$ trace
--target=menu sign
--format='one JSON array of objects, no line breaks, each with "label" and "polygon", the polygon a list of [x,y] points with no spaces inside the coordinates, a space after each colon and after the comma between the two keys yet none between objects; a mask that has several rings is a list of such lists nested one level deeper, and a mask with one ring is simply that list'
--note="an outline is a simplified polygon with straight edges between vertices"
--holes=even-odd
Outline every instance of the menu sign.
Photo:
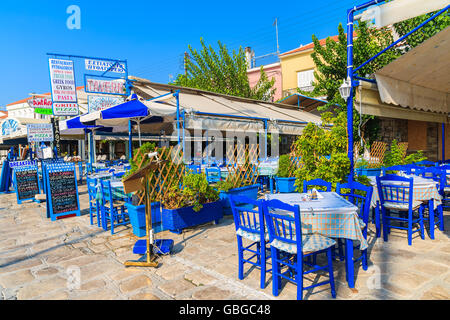
[{"label": "menu sign", "polygon": [[26,167],[18,168],[14,169],[15,180],[15,184],[18,202],[25,200],[34,199],[35,195],[40,193],[39,187],[37,167],[35,166],[28,166]]},{"label": "menu sign", "polygon": [[29,143],[35,142],[52,141],[53,141],[53,128],[51,123],[42,123],[40,124],[27,124],[27,138]]},{"label": "menu sign", "polygon": [[54,102],[53,105],[53,114],[57,116],[71,116],[78,115],[79,113],[78,103],[64,103]]},{"label": "menu sign", "polygon": [[58,171],[50,170],[48,173],[48,185],[50,194],[49,197],[51,199],[52,215],[70,212],[79,210],[79,206],[78,197],[75,178],[75,174],[74,170]]},{"label": "menu sign", "polygon": [[55,102],[61,102],[68,103],[72,102],[77,103],[76,87],[74,73],[74,65],[73,61],[69,60],[55,59],[49,58],[49,65],[51,85],[52,101]]}]

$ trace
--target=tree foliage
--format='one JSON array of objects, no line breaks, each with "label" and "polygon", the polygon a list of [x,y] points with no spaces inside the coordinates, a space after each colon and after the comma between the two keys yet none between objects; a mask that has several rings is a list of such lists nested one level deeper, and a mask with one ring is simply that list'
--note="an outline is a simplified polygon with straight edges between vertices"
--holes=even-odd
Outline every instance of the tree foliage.
[{"label": "tree foliage", "polygon": [[194,49],[189,44],[190,58],[185,62],[186,70],[186,74],[180,74],[173,83],[176,85],[201,89],[213,92],[267,101],[272,100],[275,90],[273,87],[275,80],[273,79],[269,80],[266,74],[261,66],[260,73],[260,78],[256,85],[252,88],[249,83],[247,72],[247,65],[244,51],[241,46],[238,51],[233,50],[231,55],[225,45],[218,41],[218,51],[217,53],[211,45],[207,46],[204,41],[200,38],[201,50]]},{"label": "tree foliage", "polygon": [[[433,36],[450,25],[450,21],[449,10],[447,12],[443,13],[413,33],[405,39],[407,45],[405,49],[408,50],[415,47],[424,41]],[[417,26],[425,21],[436,13],[437,11],[433,12],[416,17],[394,24],[394,28],[398,35],[402,36],[406,34]]]}]

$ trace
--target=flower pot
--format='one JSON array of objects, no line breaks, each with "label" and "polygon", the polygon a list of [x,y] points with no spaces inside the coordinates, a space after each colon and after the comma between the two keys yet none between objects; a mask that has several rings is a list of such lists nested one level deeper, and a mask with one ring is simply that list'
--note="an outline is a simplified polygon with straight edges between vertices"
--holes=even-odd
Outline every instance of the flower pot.
[{"label": "flower pot", "polygon": [[203,207],[200,211],[196,212],[193,210],[193,206],[175,209],[170,209],[162,208],[162,228],[165,230],[169,230],[175,233],[181,233],[182,229],[209,222],[214,221],[218,223],[223,216],[222,209],[222,201],[216,201],[204,204],[203,203]]},{"label": "flower pot", "polygon": [[357,167],[356,172],[359,177],[360,175],[365,176],[380,176],[382,172],[382,168],[358,168]]},{"label": "flower pot", "polygon": [[296,179],[295,177],[275,177],[276,189],[278,192],[283,193],[288,193],[295,192],[296,186],[294,186]]},{"label": "flower pot", "polygon": [[[232,214],[231,205],[229,200],[229,196],[231,195],[235,195],[244,196],[254,200],[257,200],[258,188],[258,184],[254,184],[254,185],[247,186],[231,189],[225,192],[226,191],[220,191],[220,192],[219,196],[222,202],[223,210],[223,214],[226,215]],[[249,206],[249,210],[253,208]]]},{"label": "flower pot", "polygon": [[[146,226],[145,205],[136,206],[129,203],[125,203],[129,216],[131,224],[132,224],[133,232],[137,237],[142,237],[146,236]],[[160,202],[151,202],[152,227],[155,233],[160,232],[164,230],[161,221]]]}]

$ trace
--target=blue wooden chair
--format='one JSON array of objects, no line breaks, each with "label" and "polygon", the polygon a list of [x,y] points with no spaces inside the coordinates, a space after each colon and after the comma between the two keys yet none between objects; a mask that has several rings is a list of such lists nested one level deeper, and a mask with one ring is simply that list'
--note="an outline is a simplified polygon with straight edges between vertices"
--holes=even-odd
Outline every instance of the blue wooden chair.
[{"label": "blue wooden chair", "polygon": [[109,220],[112,234],[114,234],[114,228],[118,226],[128,224],[129,222],[129,218],[128,213],[125,208],[125,201],[114,199],[114,197],[111,186],[111,182],[108,180],[100,180],[101,182],[102,203],[101,204],[101,216],[103,228],[106,232]]},{"label": "blue wooden chair", "polygon": [[[313,189],[311,188],[308,187],[314,187],[318,186],[324,188],[326,192],[331,192],[332,184],[329,182],[325,181],[321,179],[314,179],[312,180],[306,181],[305,179],[303,182],[303,193],[309,192],[308,191],[309,189]],[[320,191],[322,190],[317,190]]]},{"label": "blue wooden chair", "polygon": [[201,166],[199,165],[190,164],[192,165],[186,165],[187,171],[192,171],[192,173],[199,174],[201,174]]},{"label": "blue wooden chair", "polygon": [[78,182],[80,186],[81,185],[83,184],[83,164],[82,162],[78,162],[78,170],[79,174],[79,178]]},{"label": "blue wooden chair", "polygon": [[97,226],[100,227],[100,223],[101,219],[100,214],[100,207],[99,202],[97,199],[97,186],[98,180],[96,179],[87,178],[86,181],[87,181],[87,185],[89,200],[89,208],[90,220],[90,224],[93,225],[93,217],[95,216],[97,219]]},{"label": "blue wooden chair", "polygon": [[[271,248],[272,272],[272,287],[273,295],[277,297],[281,286],[281,277],[297,285],[297,300],[303,300],[303,290],[309,289],[326,284],[330,283],[332,298],[336,297],[334,281],[332,258],[332,253],[336,242],[332,239],[316,234],[312,234],[302,235],[300,210],[298,205],[294,206],[289,205],[278,200],[263,201],[263,207],[264,217],[269,235],[269,241]],[[304,286],[303,281],[303,275],[318,271],[320,270],[327,270],[329,275],[329,280],[313,284],[309,286]],[[314,254],[322,253],[326,251],[327,259],[327,266],[320,266],[303,261],[304,259]],[[304,263],[311,268],[308,270],[304,270]],[[286,271],[281,270],[287,267]]]},{"label": "blue wooden chair", "polygon": [[[382,214],[382,220],[384,241],[388,241],[388,236],[391,228],[407,230],[408,238],[408,245],[412,245],[412,234],[419,231],[423,240],[424,238],[423,211],[424,207],[422,201],[414,201],[413,196],[413,178],[407,178],[389,174],[382,177],[377,177],[377,186],[379,195]],[[392,220],[398,221],[402,225],[407,223],[407,227],[400,226],[391,224]],[[413,224],[419,224],[419,228],[416,230],[412,230]],[[398,216],[394,216],[394,212],[398,212]],[[389,182],[397,182],[397,184],[391,183]]]},{"label": "blue wooden chair", "polygon": [[[266,252],[266,242],[268,235],[265,231],[264,222],[264,217],[262,209],[262,200],[253,200],[243,196],[234,196],[232,195],[229,197],[235,224],[238,248],[238,256],[239,262],[238,277],[241,281],[244,277],[244,264],[248,263],[261,269],[261,275],[260,286],[263,290],[265,287],[266,273],[272,270],[267,270],[267,260],[269,256]],[[251,242],[248,246],[243,246],[243,238]],[[243,257],[245,252],[250,252],[251,256],[247,258]],[[253,207],[253,209],[249,209],[249,207]]]},{"label": "blue wooden chair", "polygon": [[436,164],[437,163],[429,160],[423,160],[419,162],[414,163],[417,165],[422,166],[435,166]]},{"label": "blue wooden chair", "polygon": [[[353,180],[352,182],[340,184],[338,183],[336,188],[336,192],[359,208],[358,214],[360,223],[362,230],[363,237],[367,240],[367,232],[369,220],[370,208],[373,190],[373,187],[367,186]],[[361,260],[363,269],[367,270],[368,266],[367,257],[367,248],[361,252],[361,256],[353,261],[355,262]],[[380,228],[379,213],[379,209],[376,207],[376,218],[375,222],[377,230],[377,232]],[[340,248],[342,245],[340,241],[338,241]],[[343,252],[341,248],[340,253]]]},{"label": "blue wooden chair", "polygon": [[221,181],[221,172],[219,168],[217,167],[206,167],[205,170],[206,176],[208,183],[215,183]]},{"label": "blue wooden chair", "polygon": [[441,169],[440,167],[427,167],[422,170],[422,175],[424,178],[431,179],[436,182],[436,186],[442,198],[442,204],[438,205],[436,209],[429,203],[428,211],[430,234],[430,238],[434,240],[434,230],[437,223],[439,223],[439,229],[444,232],[444,225],[443,208],[445,207],[446,201],[450,201],[450,198],[446,198],[445,189],[449,192],[450,190],[447,185],[447,180],[446,171]]}]

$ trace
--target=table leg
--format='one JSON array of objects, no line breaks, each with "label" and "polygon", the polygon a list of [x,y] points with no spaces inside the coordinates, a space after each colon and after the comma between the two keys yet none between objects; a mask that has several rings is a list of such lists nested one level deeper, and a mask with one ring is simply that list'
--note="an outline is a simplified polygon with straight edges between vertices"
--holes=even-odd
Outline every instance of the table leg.
[{"label": "table leg", "polygon": [[380,238],[381,234],[380,215],[380,205],[378,201],[377,202],[375,208],[375,217],[376,233],[376,237],[379,238]]},{"label": "table leg", "polygon": [[273,194],[273,178],[271,177],[269,177],[270,183],[270,193]]},{"label": "table leg", "polygon": [[435,239],[434,234],[434,203],[433,199],[430,199],[429,202],[429,221],[430,235],[430,239]]},{"label": "table leg", "polygon": [[350,239],[345,239],[346,243],[345,248],[346,252],[345,256],[346,262],[346,276],[349,288],[354,288],[354,272],[353,251],[353,241]]}]

